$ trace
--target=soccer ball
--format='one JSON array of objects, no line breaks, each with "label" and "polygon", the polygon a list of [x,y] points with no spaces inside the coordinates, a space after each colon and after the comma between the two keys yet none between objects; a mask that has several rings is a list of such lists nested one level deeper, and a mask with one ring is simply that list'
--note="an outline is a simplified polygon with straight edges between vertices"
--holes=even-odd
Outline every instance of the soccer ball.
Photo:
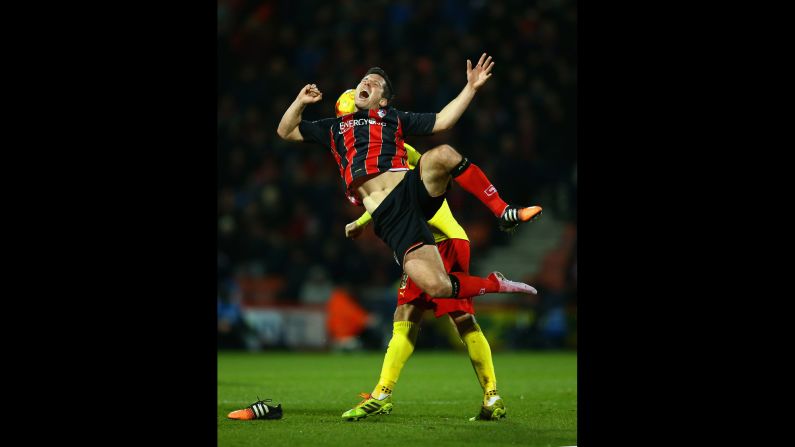
[{"label": "soccer ball", "polygon": [[355,103],[355,89],[348,89],[340,96],[336,102],[335,107],[336,116],[338,117],[352,113],[356,112]]}]

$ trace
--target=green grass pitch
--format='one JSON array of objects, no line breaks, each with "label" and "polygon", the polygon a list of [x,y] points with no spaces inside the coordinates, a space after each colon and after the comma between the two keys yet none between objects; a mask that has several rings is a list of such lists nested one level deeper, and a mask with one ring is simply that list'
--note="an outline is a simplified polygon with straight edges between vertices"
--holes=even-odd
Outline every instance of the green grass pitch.
[{"label": "green grass pitch", "polygon": [[[330,354],[324,353],[234,353],[222,352],[218,354],[217,423],[218,446],[423,446],[496,446],[500,445],[547,446],[571,446],[577,444],[577,358],[574,352],[508,352],[493,354],[499,389],[507,408],[507,417],[499,421],[468,422],[468,418],[477,414],[483,395],[466,352],[417,350],[402,371],[393,395],[394,409],[391,415],[373,416],[357,422],[342,421],[340,415],[360,401],[356,393],[372,391],[380,373],[383,353]],[[230,411],[243,408],[256,400],[257,395],[282,404],[284,415],[282,420],[237,421],[225,418]]]}]

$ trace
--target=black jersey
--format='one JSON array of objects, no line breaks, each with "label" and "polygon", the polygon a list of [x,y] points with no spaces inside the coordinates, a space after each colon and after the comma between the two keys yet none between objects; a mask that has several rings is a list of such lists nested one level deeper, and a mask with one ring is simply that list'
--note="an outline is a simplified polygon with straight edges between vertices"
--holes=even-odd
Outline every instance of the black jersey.
[{"label": "black jersey", "polygon": [[346,194],[351,202],[361,206],[361,201],[351,186],[355,179],[369,175],[392,170],[408,170],[407,154],[404,145],[404,137],[410,135],[431,135],[435,122],[435,113],[423,113],[403,112],[388,106],[380,109],[365,110],[335,118],[330,118],[313,121],[302,120],[299,125],[299,129],[305,141],[317,143],[329,148],[334,156],[346,186]]}]

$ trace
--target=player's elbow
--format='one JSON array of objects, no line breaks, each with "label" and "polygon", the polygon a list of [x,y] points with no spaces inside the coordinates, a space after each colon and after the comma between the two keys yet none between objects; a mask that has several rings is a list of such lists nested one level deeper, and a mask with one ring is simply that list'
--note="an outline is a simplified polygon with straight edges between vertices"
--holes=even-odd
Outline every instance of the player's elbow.
[{"label": "player's elbow", "polygon": [[277,129],[277,134],[284,140],[294,142],[302,142],[304,141],[303,137],[297,127],[288,132],[283,129]]},{"label": "player's elbow", "polygon": [[302,141],[296,129],[288,131],[280,127],[277,129],[277,133],[282,140],[291,141]]}]

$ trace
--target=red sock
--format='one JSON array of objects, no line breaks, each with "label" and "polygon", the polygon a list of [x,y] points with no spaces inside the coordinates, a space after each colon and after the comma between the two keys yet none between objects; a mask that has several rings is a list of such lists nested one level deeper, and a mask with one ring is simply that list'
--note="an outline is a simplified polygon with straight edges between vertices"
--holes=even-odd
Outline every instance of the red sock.
[{"label": "red sock", "polygon": [[496,217],[501,217],[507,205],[500,197],[496,189],[479,167],[474,164],[470,163],[463,172],[453,177],[455,181],[467,191],[476,197],[491,210]]},{"label": "red sock", "polygon": [[467,298],[482,295],[486,293],[493,293],[499,291],[499,284],[494,280],[475,276],[471,276],[461,272],[454,272],[449,274],[459,280],[458,281],[457,294],[456,293],[456,284],[453,284],[453,295],[457,298]]}]

